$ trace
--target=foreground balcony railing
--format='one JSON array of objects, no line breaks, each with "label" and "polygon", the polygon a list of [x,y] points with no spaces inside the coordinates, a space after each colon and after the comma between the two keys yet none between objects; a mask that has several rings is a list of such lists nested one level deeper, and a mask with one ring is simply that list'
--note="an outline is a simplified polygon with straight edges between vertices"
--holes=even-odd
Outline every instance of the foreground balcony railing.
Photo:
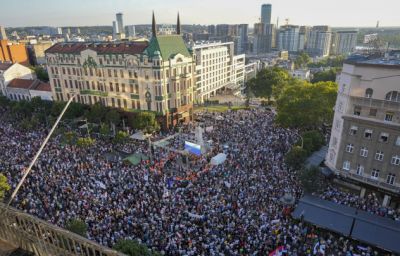
[{"label": "foreground balcony railing", "polygon": [[123,256],[124,254],[118,252],[102,246],[96,243],[70,232],[48,223],[35,217],[10,207],[6,209],[6,206],[2,203],[0,203],[0,239],[9,243],[17,247],[33,253],[38,256],[57,255],[72,255],[95,256]]}]

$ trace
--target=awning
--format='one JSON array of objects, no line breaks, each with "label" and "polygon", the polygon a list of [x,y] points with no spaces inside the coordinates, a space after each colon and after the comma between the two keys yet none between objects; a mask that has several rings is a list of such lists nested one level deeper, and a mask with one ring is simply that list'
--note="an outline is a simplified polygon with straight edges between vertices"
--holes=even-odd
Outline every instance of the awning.
[{"label": "awning", "polygon": [[124,159],[125,161],[129,161],[132,165],[137,165],[143,160],[148,160],[149,158],[149,157],[143,154],[135,154],[131,155]]},{"label": "awning", "polygon": [[219,165],[225,162],[225,161],[227,157],[227,155],[223,153],[219,153],[219,154],[212,158],[210,163],[212,164],[210,165]]},{"label": "awning", "polygon": [[356,209],[349,207],[337,204],[333,202],[322,200],[316,197],[310,196],[305,196],[300,200],[298,205],[292,215],[295,219],[302,219],[307,222],[308,222],[325,229],[331,230],[349,237],[351,231],[351,227],[353,222],[353,217],[356,212]]},{"label": "awning", "polygon": [[147,139],[150,135],[146,135],[142,132],[140,131],[134,134],[130,137],[131,139],[140,140],[142,141]]}]

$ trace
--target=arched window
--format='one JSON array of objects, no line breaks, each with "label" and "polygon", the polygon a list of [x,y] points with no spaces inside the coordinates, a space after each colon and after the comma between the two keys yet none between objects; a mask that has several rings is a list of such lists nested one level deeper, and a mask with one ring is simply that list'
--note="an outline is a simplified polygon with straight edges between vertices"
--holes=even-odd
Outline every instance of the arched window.
[{"label": "arched window", "polygon": [[365,97],[368,98],[372,98],[373,93],[373,89],[369,88],[367,90],[366,88]]},{"label": "arched window", "polygon": [[393,91],[389,92],[386,96],[386,100],[389,101],[400,102],[400,92],[396,91]]}]

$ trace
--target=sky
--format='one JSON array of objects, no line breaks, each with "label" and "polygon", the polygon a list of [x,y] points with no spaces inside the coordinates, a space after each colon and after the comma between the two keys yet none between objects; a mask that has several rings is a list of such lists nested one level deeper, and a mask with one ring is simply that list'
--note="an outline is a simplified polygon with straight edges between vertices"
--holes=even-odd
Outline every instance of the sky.
[{"label": "sky", "polygon": [[116,13],[121,11],[124,15],[124,25],[151,24],[151,12],[155,11],[157,23],[175,23],[177,11],[181,12],[181,20],[183,24],[236,24],[245,23],[251,26],[259,20],[261,12],[261,4],[266,3],[272,4],[272,23],[276,23],[277,17],[279,17],[279,24],[283,24],[287,18],[290,24],[303,25],[328,25],[336,27],[374,27],[379,19],[381,26],[400,26],[400,0],[312,0],[271,0],[267,1],[253,0],[63,0],[13,0],[0,5],[0,25],[8,27],[35,26],[78,26],[111,25]]}]

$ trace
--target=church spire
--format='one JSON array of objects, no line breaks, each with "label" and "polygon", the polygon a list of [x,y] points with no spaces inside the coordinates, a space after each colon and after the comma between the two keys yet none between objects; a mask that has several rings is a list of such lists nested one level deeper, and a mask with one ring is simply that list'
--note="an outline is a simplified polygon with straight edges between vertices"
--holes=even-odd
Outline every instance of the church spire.
[{"label": "church spire", "polygon": [[156,22],[155,17],[154,11],[153,10],[152,25],[152,36],[155,37],[157,36]]},{"label": "church spire", "polygon": [[176,30],[178,35],[182,34],[181,33],[181,29],[180,16],[179,12],[178,11],[177,22],[177,30]]}]

